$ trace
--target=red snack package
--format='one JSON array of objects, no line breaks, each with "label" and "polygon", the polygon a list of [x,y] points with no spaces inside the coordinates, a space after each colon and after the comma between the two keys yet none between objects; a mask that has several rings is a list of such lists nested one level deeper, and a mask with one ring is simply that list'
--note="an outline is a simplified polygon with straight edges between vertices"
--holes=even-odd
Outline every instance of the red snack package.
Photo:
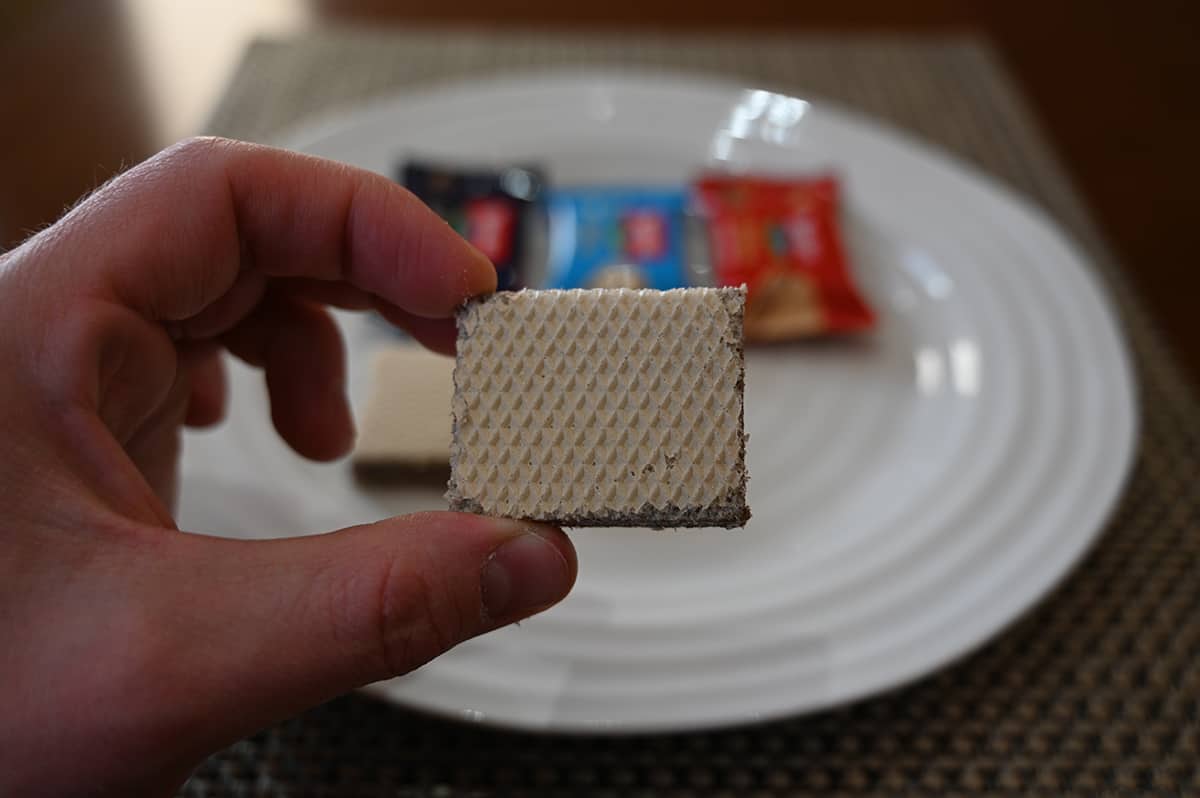
[{"label": "red snack package", "polygon": [[719,286],[748,285],[744,333],[747,341],[777,341],[822,334],[861,331],[873,326],[875,316],[853,281],[838,229],[838,187],[834,178],[784,179],[714,175],[702,178],[695,185],[698,202],[707,219],[716,281]]}]

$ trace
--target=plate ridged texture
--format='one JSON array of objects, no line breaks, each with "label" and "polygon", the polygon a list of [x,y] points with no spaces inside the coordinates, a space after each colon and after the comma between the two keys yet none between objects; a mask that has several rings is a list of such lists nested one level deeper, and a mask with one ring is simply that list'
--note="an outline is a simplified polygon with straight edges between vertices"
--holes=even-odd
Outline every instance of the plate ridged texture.
[{"label": "plate ridged texture", "polygon": [[667,291],[610,289],[501,293],[468,305],[460,312],[449,499],[454,509],[575,526],[743,526],[749,515],[745,500],[742,321],[744,290],[696,288]]}]

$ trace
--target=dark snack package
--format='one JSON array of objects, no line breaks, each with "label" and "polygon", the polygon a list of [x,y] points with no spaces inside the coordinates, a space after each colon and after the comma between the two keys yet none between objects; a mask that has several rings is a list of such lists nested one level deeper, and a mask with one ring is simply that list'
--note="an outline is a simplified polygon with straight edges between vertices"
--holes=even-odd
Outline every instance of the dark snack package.
[{"label": "dark snack package", "polygon": [[514,166],[492,171],[456,169],[419,161],[408,161],[399,170],[398,180],[445,220],[460,234],[492,261],[496,268],[498,290],[512,290],[525,287],[523,254],[534,205],[543,191],[545,180],[539,170],[522,166]]},{"label": "dark snack package", "polygon": [[547,204],[550,226],[547,288],[653,288],[663,290],[688,286],[684,247],[684,216],[687,200],[686,192],[678,187],[567,187],[548,192]]},{"label": "dark snack package", "polygon": [[746,341],[779,341],[818,335],[864,331],[874,324],[875,316],[854,281],[841,239],[838,216],[838,185],[834,178],[826,176],[804,179],[775,179],[759,177],[709,175],[695,183],[697,203],[708,224],[710,247],[716,284],[723,286],[747,285],[748,291],[745,316]]}]

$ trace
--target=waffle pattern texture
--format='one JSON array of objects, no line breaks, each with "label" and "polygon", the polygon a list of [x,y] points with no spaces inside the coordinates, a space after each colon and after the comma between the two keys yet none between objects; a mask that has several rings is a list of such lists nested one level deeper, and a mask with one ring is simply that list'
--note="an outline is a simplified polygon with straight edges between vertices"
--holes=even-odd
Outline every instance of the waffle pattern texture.
[{"label": "waffle pattern texture", "polygon": [[734,527],[748,520],[743,415],[744,368],[742,327],[745,292],[741,289],[690,288],[666,291],[619,289],[502,292],[466,305],[458,316],[458,358],[454,375],[452,470],[448,496],[452,509],[573,526]]}]

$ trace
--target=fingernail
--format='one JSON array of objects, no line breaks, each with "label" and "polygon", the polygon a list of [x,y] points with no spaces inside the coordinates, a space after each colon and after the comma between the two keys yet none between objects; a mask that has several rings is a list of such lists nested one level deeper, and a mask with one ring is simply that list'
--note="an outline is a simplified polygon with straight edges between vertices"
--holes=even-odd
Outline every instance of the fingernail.
[{"label": "fingernail", "polygon": [[485,612],[493,620],[515,619],[532,613],[559,601],[570,590],[572,580],[569,564],[556,546],[532,529],[527,528],[523,534],[507,541],[495,550],[485,563],[482,574],[482,595]]}]

